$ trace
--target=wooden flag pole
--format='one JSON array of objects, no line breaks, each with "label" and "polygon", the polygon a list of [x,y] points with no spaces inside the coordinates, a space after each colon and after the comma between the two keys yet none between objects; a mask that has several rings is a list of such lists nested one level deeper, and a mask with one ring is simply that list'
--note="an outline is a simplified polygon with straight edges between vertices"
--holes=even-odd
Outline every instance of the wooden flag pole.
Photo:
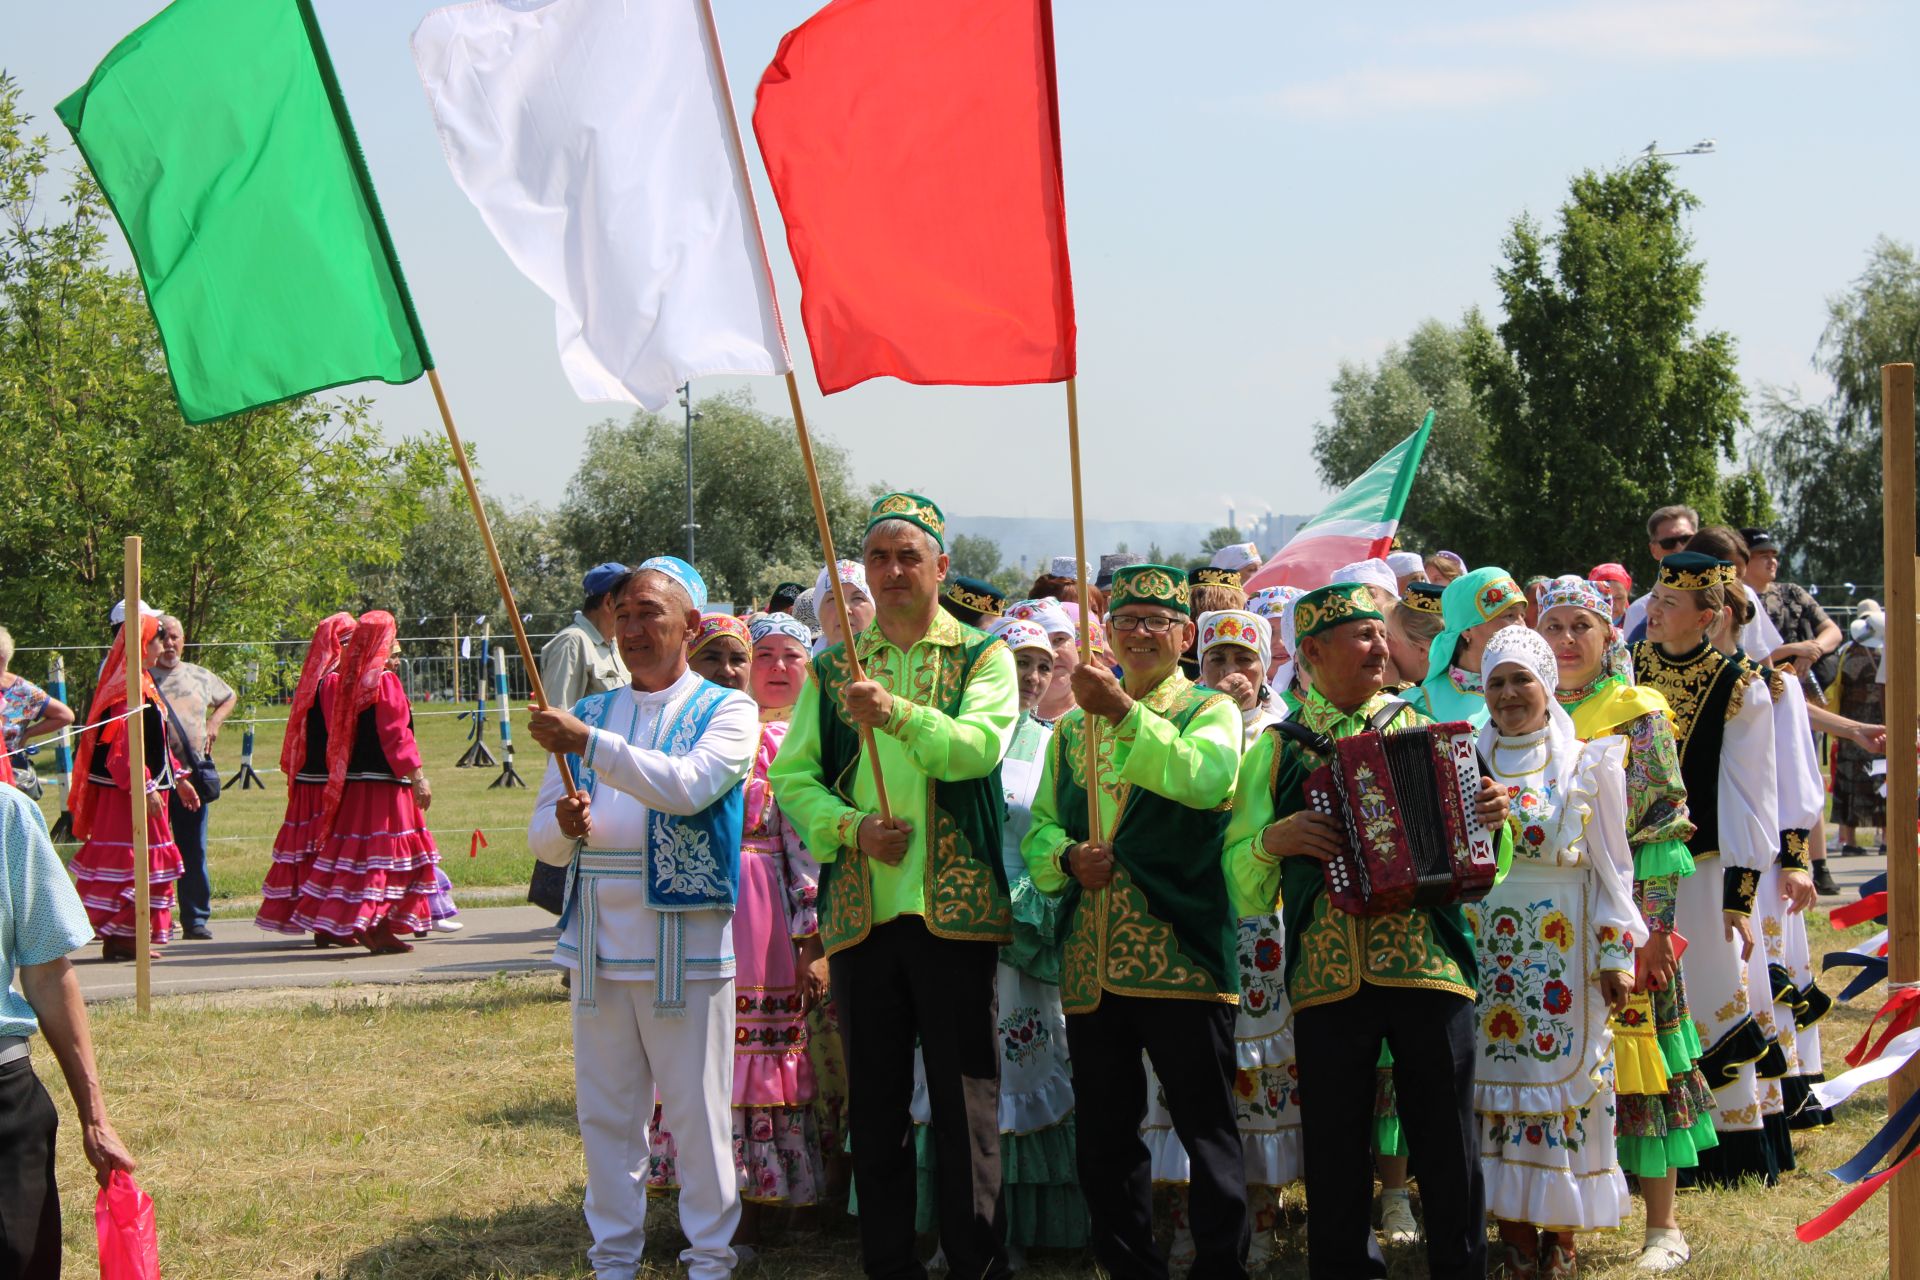
[{"label": "wooden flag pole", "polygon": [[127,719],[122,723],[128,746],[131,851],[134,892],[134,929],[136,1008],[143,1016],[151,1010],[151,898],[147,812],[148,801],[143,684],[144,654],[141,607],[142,539],[137,534],[124,539],[124,592],[122,633],[127,685]]},{"label": "wooden flag pole", "polygon": [[[1920,862],[1916,862],[1916,820],[1920,815],[1920,792],[1914,738],[1916,719],[1920,714],[1920,649],[1916,645],[1916,609],[1920,607],[1920,561],[1916,561],[1915,368],[1910,362],[1882,366],[1883,420],[1884,565],[1886,636],[1887,811],[1884,832],[1888,853],[1889,989],[1896,990],[1920,984]],[[1889,1280],[1920,1280],[1920,1170],[1909,1169],[1892,1178],[1889,1190]],[[1911,1063],[1888,1082],[1888,1107],[1892,1115],[1920,1088],[1920,1063]]]},{"label": "wooden flag pole", "polygon": [[[1067,409],[1071,488],[1078,602],[1078,625],[1081,663],[1090,665],[1093,660],[1091,637],[1092,600],[1088,575],[1082,488],[1076,377],[1069,377],[1065,384]],[[1102,843],[1102,826],[1099,808],[1098,753],[1098,718],[1083,712],[1086,788],[1088,804],[1088,839],[1090,843]]]},{"label": "wooden flag pole", "polygon": [[[528,677],[532,701],[535,707],[545,710],[549,706],[538,667],[475,481],[436,369],[428,368],[426,373],[437,404],[456,464],[462,477],[488,556],[502,602],[507,612]],[[556,757],[566,795],[571,799],[577,792],[576,782],[565,754]],[[457,674],[459,661],[456,643],[454,666]]]},{"label": "wooden flag pole", "polygon": [[[856,651],[849,612],[795,374],[789,359],[785,378],[820,539],[853,680],[865,679]],[[751,197],[751,182],[743,141],[733,103],[710,0],[700,0],[709,56],[720,88],[739,179],[749,197],[744,202],[766,270],[768,296],[777,320],[779,308],[756,202]],[[859,734],[871,768],[879,816],[883,822],[892,822],[882,769],[871,728],[862,727]]]},{"label": "wooden flag pole", "polygon": [[[785,376],[796,427],[796,433],[808,482],[819,535],[840,623],[852,678],[857,682],[865,678],[857,654],[844,585],[840,575],[827,514],[799,394],[796,376],[790,367]],[[880,818],[884,822],[891,822],[890,807],[872,728],[861,726],[860,734],[870,765]]]}]

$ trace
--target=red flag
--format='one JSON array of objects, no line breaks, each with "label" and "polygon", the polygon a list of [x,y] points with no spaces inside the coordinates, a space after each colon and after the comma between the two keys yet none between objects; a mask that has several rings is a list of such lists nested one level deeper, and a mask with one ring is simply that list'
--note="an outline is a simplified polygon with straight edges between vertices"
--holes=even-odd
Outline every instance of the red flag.
[{"label": "red flag", "polygon": [[882,374],[919,384],[998,385],[1063,381],[1075,374],[1075,327],[1066,237],[1050,0],[981,0],[936,5],[917,0],[834,0],[785,37],[759,84],[753,126],[784,221],[802,288],[802,314],[821,391],[831,394]]}]

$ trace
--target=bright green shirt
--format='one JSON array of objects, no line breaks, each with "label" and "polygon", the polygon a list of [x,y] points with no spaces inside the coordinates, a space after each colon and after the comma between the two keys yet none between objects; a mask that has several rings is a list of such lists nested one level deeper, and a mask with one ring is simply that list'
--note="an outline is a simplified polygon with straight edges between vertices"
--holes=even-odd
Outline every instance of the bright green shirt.
[{"label": "bright green shirt", "polygon": [[[1240,713],[1230,700],[1224,698],[1197,714],[1183,733],[1165,716],[1176,695],[1188,685],[1176,670],[1143,699],[1137,699],[1118,727],[1099,720],[1100,769],[1097,791],[1102,832],[1110,836],[1115,828],[1127,787],[1136,786],[1197,810],[1216,809],[1231,798],[1243,735]],[[1058,865],[1059,854],[1072,842],[1058,816],[1054,766],[1055,752],[1049,752],[1032,808],[1033,823],[1021,849],[1036,886],[1048,894],[1060,894],[1069,881]],[[1232,887],[1238,882],[1230,864],[1226,872],[1236,915],[1256,914]],[[1069,716],[1084,716],[1077,708]]]},{"label": "bright green shirt", "polygon": [[[957,716],[912,700],[930,689],[941,650],[965,645],[966,633],[952,616],[940,610],[925,635],[904,653],[887,639],[876,621],[856,637],[855,649],[866,676],[892,693],[895,706],[887,724],[873,733],[892,817],[912,824],[907,853],[896,867],[870,859],[875,925],[902,915],[925,915],[926,835],[932,781],[952,782],[983,778],[993,771],[1010,744],[1019,715],[1016,666],[1003,645],[983,659],[963,692]],[[878,799],[865,746],[851,775],[853,805],[849,806],[822,776],[819,686],[809,679],[791,715],[789,732],[768,774],[783,815],[801,831],[809,850],[820,863],[836,862],[842,849],[856,847],[859,821],[879,813]]]}]

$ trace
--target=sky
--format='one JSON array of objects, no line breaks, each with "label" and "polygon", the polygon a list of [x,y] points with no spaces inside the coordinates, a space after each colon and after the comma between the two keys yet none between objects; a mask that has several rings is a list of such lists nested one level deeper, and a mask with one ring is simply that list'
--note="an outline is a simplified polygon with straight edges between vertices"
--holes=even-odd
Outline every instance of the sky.
[{"label": "sky", "polygon": [[[1373,361],[1427,317],[1455,320],[1470,305],[1498,320],[1493,273],[1510,220],[1526,212],[1550,224],[1575,173],[1626,163],[1652,140],[1668,151],[1713,138],[1715,154],[1676,158],[1680,180],[1703,201],[1689,224],[1707,268],[1702,325],[1732,333],[1749,396],[1767,384],[1825,393],[1810,363],[1829,299],[1858,275],[1877,235],[1912,241],[1920,173],[1905,155],[1910,66],[1894,33],[1911,29],[1899,3],[1864,0],[1532,0],[1528,3],[1308,5],[1216,0],[1179,6],[1119,0],[1055,0],[1055,21],[1068,222],[1079,330],[1079,398],[1089,516],[1223,522],[1228,508],[1309,515],[1325,501],[1309,450],[1341,361]],[[551,303],[513,268],[449,176],[408,50],[426,0],[314,0],[390,226],[463,436],[474,445],[488,490],[556,504],[578,463],[587,426],[631,409],[577,401],[557,364]],[[823,399],[811,376],[795,278],[757,153],[751,164],[811,428],[851,450],[858,479],[926,492],[955,514],[1060,517],[1070,514],[1062,388],[914,388],[884,379]],[[68,142],[53,110],[116,41],[161,7],[155,0],[79,0],[13,7],[0,64],[18,80],[38,127]],[[781,35],[818,7],[807,0],[713,0],[740,120]],[[367,388],[390,436],[440,432],[425,382]],[[745,386],[765,410],[788,413],[780,379],[709,379],[695,396]]]}]

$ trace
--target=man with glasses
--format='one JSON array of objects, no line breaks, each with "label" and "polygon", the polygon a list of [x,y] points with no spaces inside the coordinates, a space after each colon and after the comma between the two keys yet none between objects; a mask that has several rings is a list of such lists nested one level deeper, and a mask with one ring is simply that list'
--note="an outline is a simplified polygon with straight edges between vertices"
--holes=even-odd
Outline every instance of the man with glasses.
[{"label": "man with glasses", "polygon": [[[1699,530],[1700,522],[1697,510],[1683,503],[1659,507],[1648,517],[1649,552],[1656,565],[1667,557],[1681,551]],[[1649,593],[1633,601],[1628,607],[1622,630],[1629,643],[1644,638]]]},{"label": "man with glasses", "polygon": [[[1234,1026],[1239,994],[1237,920],[1273,907],[1235,897],[1225,860],[1225,836],[1242,735],[1240,710],[1228,697],[1190,682],[1178,666],[1194,635],[1188,575],[1167,565],[1135,564],[1115,571],[1106,626],[1123,679],[1098,664],[1081,664],[1071,676],[1077,707],[1062,718],[1048,748],[1022,852],[1038,890],[1067,897],[1061,992],[1073,1069],[1079,1179],[1090,1211],[1094,1256],[1115,1280],[1165,1280],[1168,1268],[1153,1241],[1150,1158],[1139,1132],[1148,1102],[1142,1052],[1150,1059],[1190,1165],[1190,1208],[1195,1276],[1244,1277],[1249,1240],[1244,1164],[1231,1090],[1235,1076]],[[1094,728],[1099,734],[1097,797],[1099,832],[1090,832],[1085,735]]]}]

